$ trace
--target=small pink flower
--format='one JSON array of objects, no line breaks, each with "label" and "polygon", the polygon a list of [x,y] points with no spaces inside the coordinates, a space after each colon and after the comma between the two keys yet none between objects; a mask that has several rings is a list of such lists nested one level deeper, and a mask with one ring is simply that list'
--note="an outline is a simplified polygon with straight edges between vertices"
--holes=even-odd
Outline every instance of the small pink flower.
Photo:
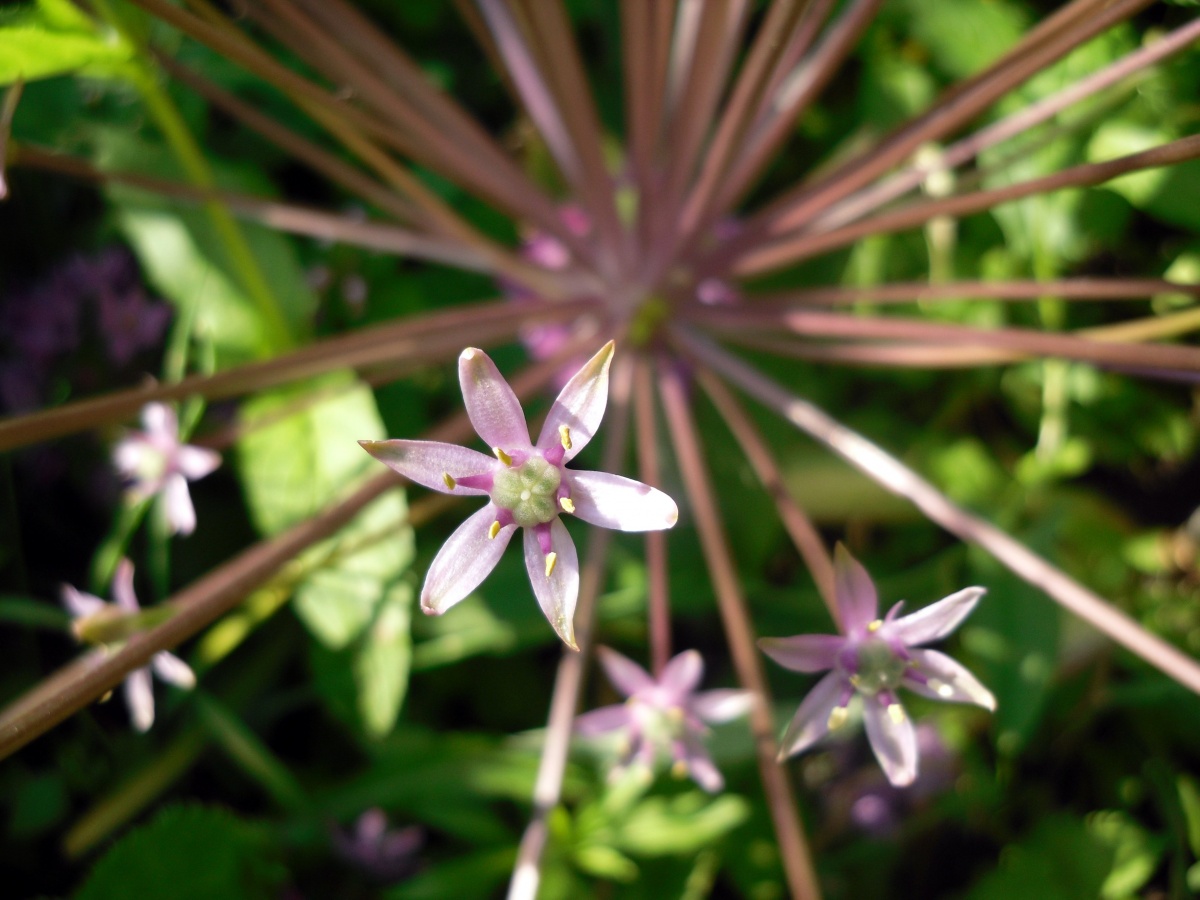
[{"label": "small pink flower", "polygon": [[176,414],[171,407],[160,403],[149,403],[142,412],[143,431],[130,432],[114,449],[114,462],[123,477],[131,482],[130,495],[139,500],[162,494],[167,520],[172,534],[189,535],[195,530],[196,518],[186,482],[207,476],[220,465],[220,456],[216,451],[180,443]]},{"label": "small pink flower", "polygon": [[709,731],[705,723],[720,723],[742,716],[749,711],[752,695],[746,691],[726,689],[696,693],[704,671],[703,659],[697,650],[689,650],[674,656],[664,667],[657,681],[642,667],[611,649],[598,647],[598,655],[611,683],[628,698],[625,703],[600,708],[581,715],[576,720],[576,730],[587,737],[622,731],[626,749],[618,771],[635,761],[648,769],[652,768],[661,749],[666,749],[673,760],[673,771],[680,776],[689,775],[704,791],[715,792],[722,789],[724,782],[703,744],[703,738]]},{"label": "small pink flower", "polygon": [[[72,617],[72,630],[79,642],[107,646],[118,645],[146,626],[148,618],[153,618],[153,611],[141,613],[133,585],[134,567],[128,559],[122,559],[117,567],[112,586],[113,604],[66,584],[62,585],[62,601]],[[146,732],[153,723],[155,714],[151,670],[162,680],[188,690],[195,685],[195,675],[186,663],[169,652],[162,651],[153,655],[150,665],[131,672],[124,684],[125,699],[135,728],[140,732]]]},{"label": "small pink flower", "polygon": [[569,380],[551,407],[536,444],[531,442],[524,414],[518,400],[487,354],[471,347],[461,352],[458,372],[468,414],[477,433],[491,449],[494,457],[446,443],[408,440],[360,441],[365,450],[408,479],[444,494],[488,496],[489,502],[457,529],[435,557],[422,590],[421,603],[426,614],[441,614],[470,594],[495,567],[517,527],[525,528],[524,553],[529,577],[542,610],[562,640],[574,649],[573,616],[580,586],[576,546],[559,516],[570,513],[591,524],[627,531],[661,530],[673,526],[679,516],[675,502],[660,490],[618,475],[567,469],[566,464],[591,440],[604,414],[608,391],[608,372],[615,346],[611,340]]},{"label": "small pink flower", "polygon": [[862,697],[864,722],[871,747],[890,782],[897,786],[911,785],[918,771],[918,747],[915,729],[894,692],[901,686],[933,699],[971,703],[994,711],[995,698],[969,671],[948,656],[920,646],[947,636],[968,616],[986,590],[980,587],[968,587],[904,617],[898,616],[902,603],[897,603],[882,620],[877,618],[878,604],[876,589],[865,569],[839,543],[835,553],[836,599],[844,633],[840,635],[803,635],[759,640],[759,646],[780,665],[798,672],[832,671],[818,682],[800,706],[782,739],[781,759],[804,750],[847,721],[849,703],[856,694]]}]

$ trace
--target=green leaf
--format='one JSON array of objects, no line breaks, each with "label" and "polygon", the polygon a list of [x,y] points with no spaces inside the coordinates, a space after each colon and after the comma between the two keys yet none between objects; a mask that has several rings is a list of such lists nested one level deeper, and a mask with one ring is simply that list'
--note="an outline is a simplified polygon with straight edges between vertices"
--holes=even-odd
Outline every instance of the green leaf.
[{"label": "green leaf", "polygon": [[1091,835],[1082,821],[1066,816],[1045,818],[1021,841],[1004,849],[998,868],[982,878],[966,896],[966,900],[1009,900],[1013,897],[1024,897],[1030,900],[1081,900],[1099,897],[1112,863],[1112,853]]},{"label": "green leaf", "polygon": [[510,876],[514,858],[514,850],[509,848],[497,850],[492,849],[460,856],[445,863],[429,868],[401,885],[382,894],[388,900],[441,900],[445,898],[460,897],[464,898],[490,896],[492,888],[499,886]]},{"label": "green leaf", "polygon": [[132,56],[132,48],[112,34],[100,33],[94,23],[76,7],[65,0],[39,0],[36,6],[20,12],[0,28],[0,85],[7,85],[19,80],[31,81],[74,72],[95,77],[116,75]]},{"label": "green leaf", "polygon": [[576,848],[573,857],[576,864],[583,872],[594,876],[624,883],[632,882],[637,878],[639,871],[637,866],[631,859],[612,847],[595,844],[591,844]]},{"label": "green leaf", "polygon": [[253,900],[278,897],[285,873],[275,861],[273,849],[264,831],[223,810],[195,805],[167,808],[148,823],[119,840],[96,865],[76,896],[76,900],[206,900],[215,896],[227,900]]},{"label": "green leaf", "polygon": [[[243,484],[252,518],[262,534],[273,534],[326,508],[377,471],[377,464],[355,443],[360,439],[382,439],[383,429],[371,391],[348,373],[337,373],[265,394],[244,403],[240,416],[246,433],[237,446]],[[301,564],[317,567],[297,588],[294,608],[313,634],[330,648],[344,648],[370,624],[386,587],[410,565],[413,552],[413,535],[406,523],[407,509],[402,492],[396,489],[373,502],[334,538],[307,551]]]},{"label": "green leaf", "polygon": [[1161,842],[1153,838],[1127,814],[1120,811],[1111,810],[1094,813],[1087,818],[1087,828],[1095,839],[1113,851],[1113,866],[1102,886],[1099,896],[1105,900],[1124,900],[1135,897],[1157,869],[1162,850]]},{"label": "green leaf", "polygon": [[617,847],[634,856],[649,857],[669,855],[694,854],[739,826],[749,817],[749,805],[744,798],[728,794],[712,799],[699,792],[694,791],[674,797],[651,797],[638,806],[621,827]]},{"label": "green leaf", "polygon": [[359,712],[367,733],[375,737],[385,736],[393,729],[407,690],[412,652],[410,624],[414,593],[411,583],[399,583],[389,589],[357,655],[355,663]]}]

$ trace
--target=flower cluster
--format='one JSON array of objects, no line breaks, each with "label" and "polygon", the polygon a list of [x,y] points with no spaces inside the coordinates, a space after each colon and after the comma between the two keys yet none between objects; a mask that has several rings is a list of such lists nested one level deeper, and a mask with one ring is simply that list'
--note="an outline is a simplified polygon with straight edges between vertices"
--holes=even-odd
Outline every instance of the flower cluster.
[{"label": "flower cluster", "polygon": [[619,733],[622,743],[622,759],[614,773],[635,763],[650,770],[663,750],[673,759],[672,771],[679,777],[691,777],[704,791],[715,792],[722,789],[724,781],[701,741],[708,731],[705,723],[725,722],[746,714],[753,699],[749,691],[724,689],[697,693],[704,669],[703,659],[696,650],[687,650],[668,661],[657,679],[628,658],[608,648],[599,647],[597,653],[611,683],[628,698],[625,703],[596,709],[577,717],[575,727],[579,733],[589,737],[612,733]]},{"label": "flower cluster", "polygon": [[[113,604],[66,584],[62,585],[62,601],[72,617],[72,631],[81,643],[110,647],[119,645],[146,626],[154,616],[153,611],[144,612],[140,610],[133,586],[134,566],[128,559],[122,559],[117,567],[112,584]],[[160,651],[151,658],[151,663],[130,673],[124,684],[125,699],[135,728],[143,733],[152,726],[155,715],[151,670],[162,680],[188,690],[195,685],[195,675],[185,662],[167,651]]]},{"label": "flower cluster", "polygon": [[803,751],[848,722],[850,701],[857,695],[862,698],[863,719],[871,746],[890,783],[899,786],[911,784],[918,774],[918,748],[915,730],[895,692],[901,686],[932,699],[971,703],[994,711],[995,698],[969,671],[945,654],[920,646],[947,637],[970,613],[986,590],[980,587],[968,587],[906,616],[898,616],[903,602],[896,604],[883,619],[878,618],[877,591],[867,572],[840,543],[835,552],[836,600],[842,635],[804,635],[759,640],[760,647],[774,660],[788,669],[808,673],[829,670],[800,706],[782,738],[781,758]]},{"label": "flower cluster", "polygon": [[575,647],[573,616],[579,589],[578,551],[560,516],[569,513],[591,524],[626,531],[669,529],[678,519],[677,505],[666,493],[631,479],[607,473],[567,469],[566,464],[593,438],[605,411],[614,344],[610,341],[569,380],[553,403],[535,444],[530,439],[524,413],[516,396],[487,354],[471,347],[459,357],[459,377],[467,412],[478,435],[491,448],[493,456],[447,443],[409,440],[359,441],[366,451],[408,479],[444,494],[486,496],[490,501],[457,529],[434,558],[421,593],[421,606],[426,613],[439,615],[466,597],[492,571],[517,528],[524,528],[524,558],[536,598],[553,628],[568,646]]}]

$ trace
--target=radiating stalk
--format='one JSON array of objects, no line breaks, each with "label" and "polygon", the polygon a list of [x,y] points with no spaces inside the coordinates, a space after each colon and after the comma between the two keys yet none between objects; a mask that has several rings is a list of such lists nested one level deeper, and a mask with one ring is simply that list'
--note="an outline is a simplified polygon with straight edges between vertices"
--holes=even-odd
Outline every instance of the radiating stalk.
[{"label": "radiating stalk", "polygon": [[1032,301],[1048,295],[1060,300],[1098,301],[1144,299],[1167,293],[1187,294],[1200,299],[1200,284],[1187,284],[1152,278],[1088,278],[1084,277],[1043,281],[1025,280],[982,281],[968,280],[931,284],[925,281],[864,286],[823,286],[776,293],[751,295],[748,300],[754,309],[794,309],[808,306],[871,303],[895,303],[953,301],[982,298],[1006,301]]},{"label": "radiating stalk", "polygon": [[6,173],[8,157],[8,146],[11,133],[11,124],[24,87],[24,81],[18,80],[9,86],[0,101],[0,200],[6,199],[8,192],[8,186],[6,178]]},{"label": "radiating stalk", "polygon": [[[644,535],[647,573],[647,600],[651,671],[657,679],[672,654],[669,584],[666,534],[661,531],[650,531]],[[634,397],[636,420],[635,433],[640,482],[662,488],[660,461],[657,442],[657,429],[654,402],[653,361],[644,355],[638,362],[634,383]]]},{"label": "radiating stalk", "polygon": [[[559,804],[572,733],[587,664],[591,653],[596,600],[602,588],[611,536],[608,529],[591,528],[580,579],[580,590],[574,617],[574,629],[578,652],[564,648],[556,675],[542,753],[534,787],[531,818],[523,834],[507,895],[508,900],[535,900],[541,878],[541,860],[549,835],[548,815]],[[619,470],[627,441],[633,361],[627,356],[618,360],[613,369],[608,426],[610,430],[605,440],[601,471]]]},{"label": "radiating stalk", "polygon": [[696,380],[709,396],[750,463],[764,489],[774,502],[780,519],[804,561],[835,624],[843,632],[840,611],[835,601],[834,566],[827,548],[815,526],[788,489],[779,467],[761,434],[726,386],[706,370],[697,370]]},{"label": "radiating stalk", "polygon": [[977,544],[1025,581],[1049,595],[1056,602],[1192,691],[1200,693],[1200,663],[1153,633],[992,524],[955,505],[933,485],[887,452],[836,420],[810,402],[800,398],[706,338],[679,328],[673,332],[679,346],[854,465],[888,490],[909,500],[928,518],[966,542]]},{"label": "radiating stalk", "polygon": [[690,412],[687,389],[677,366],[660,366],[660,391],[677,460],[717,601],[734,666],[742,686],[752,693],[754,700],[749,716],[765,798],[770,811],[789,891],[794,899],[820,898],[820,893],[810,853],[799,818],[787,770],[778,763],[772,707],[746,603],[705,462],[702,445]]},{"label": "radiating stalk", "polygon": [[[192,375],[174,384],[140,386],[74,402],[22,416],[0,420],[0,451],[135,417],[146,402],[180,399],[197,394],[211,400],[231,397],[344,368],[366,367],[399,360],[432,362],[449,358],[467,342],[489,345],[511,338],[531,314],[531,305],[504,301],[464,306],[363,329],[321,341],[274,359],[240,366],[208,375]],[[580,300],[536,305],[538,322],[554,322],[569,319],[597,306],[593,300]]]}]

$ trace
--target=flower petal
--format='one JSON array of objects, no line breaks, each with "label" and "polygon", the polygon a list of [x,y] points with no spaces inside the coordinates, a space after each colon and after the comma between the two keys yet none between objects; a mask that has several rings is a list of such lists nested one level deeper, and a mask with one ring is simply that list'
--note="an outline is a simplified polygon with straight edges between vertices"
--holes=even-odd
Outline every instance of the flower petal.
[{"label": "flower petal", "polygon": [[576,732],[586,737],[593,737],[626,728],[630,722],[630,716],[628,708],[625,704],[617,704],[596,709],[577,716],[575,720],[575,728]]},{"label": "flower petal", "polygon": [[678,706],[697,688],[703,676],[704,668],[703,658],[699,652],[693,649],[681,652],[668,661],[663,668],[658,680],[658,688],[670,696],[669,705]]},{"label": "flower petal", "polygon": [[878,602],[876,589],[866,569],[854,559],[844,545],[838,543],[835,549],[835,586],[836,602],[841,616],[843,632],[848,635],[860,635],[866,632],[867,626],[877,618]]},{"label": "flower petal", "polygon": [[535,595],[544,613],[557,634],[571,649],[578,649],[574,637],[573,618],[579,590],[579,568],[576,547],[566,528],[557,517],[551,523],[551,548],[557,555],[556,563],[550,576],[546,575],[546,557],[539,544],[534,528],[524,528],[524,546],[526,566]]},{"label": "flower petal", "polygon": [[150,662],[153,670],[161,680],[184,689],[190,689],[195,686],[196,680],[194,673],[188,665],[178,657],[166,651],[162,651],[153,655]]},{"label": "flower petal", "polygon": [[206,476],[219,467],[221,463],[221,455],[213,450],[192,445],[183,445],[178,448],[175,461],[175,468],[190,481],[197,480]]},{"label": "flower petal", "polygon": [[847,687],[846,679],[841,673],[831,672],[818,681],[798,708],[781,741],[780,760],[807,749],[828,733],[830,716],[834,709],[839,706]]},{"label": "flower petal", "polygon": [[139,607],[133,585],[134,567],[131,561],[126,558],[122,558],[117,565],[112,584],[113,597],[118,606],[128,612],[137,612]]},{"label": "flower petal", "polygon": [[938,651],[923,649],[910,649],[910,654],[917,672],[927,679],[923,682],[911,677],[905,677],[904,685],[912,691],[934,699],[975,704],[991,711],[995,711],[996,703],[994,695],[976,679],[972,673],[954,659]]},{"label": "flower petal", "polygon": [[114,464],[123,478],[129,479],[136,478],[144,469],[147,465],[147,458],[150,453],[161,457],[161,451],[151,446],[141,434],[132,434],[119,441],[113,449],[113,460]]},{"label": "flower petal", "polygon": [[196,525],[196,517],[186,480],[182,474],[176,472],[167,477],[163,485],[162,500],[165,505],[166,518],[172,533],[187,536],[194,532]]},{"label": "flower petal", "polygon": [[592,439],[604,415],[608,396],[608,374],[616,343],[609,341],[571,377],[552,405],[536,443],[543,451],[561,443],[560,428],[564,426],[569,429],[571,446],[564,449],[564,462],[569,461]]},{"label": "flower petal", "polygon": [[449,474],[455,478],[492,472],[499,464],[497,460],[480,452],[448,443],[395,439],[380,441],[358,441],[363,449],[404,477],[431,490],[458,495],[488,495],[486,490],[458,485],[452,489],[447,486],[444,475]]},{"label": "flower petal", "polygon": [[688,774],[696,784],[709,793],[717,793],[724,787],[724,780],[720,772],[716,767],[701,740],[695,734],[687,733],[673,748],[673,755],[685,763]]},{"label": "flower petal", "polygon": [[653,689],[656,682],[643,667],[621,654],[607,647],[601,646],[597,648],[597,656],[611,684],[627,697],[637,693]]},{"label": "flower petal", "polygon": [[796,671],[810,673],[831,669],[835,666],[837,655],[846,644],[846,638],[839,635],[819,635],[806,634],[789,637],[759,639],[757,643],[760,649],[781,666]]},{"label": "flower petal", "polygon": [[462,523],[440,549],[428,571],[421,595],[422,610],[429,614],[441,614],[470,594],[495,567],[515,530],[515,524],[502,527],[494,539],[489,538],[489,531],[499,512],[490,502]]},{"label": "flower petal", "polygon": [[726,722],[746,715],[753,706],[754,696],[753,692],[737,689],[719,689],[699,693],[692,698],[692,710],[703,720],[710,723]]},{"label": "flower petal", "polygon": [[78,590],[72,586],[64,583],[61,587],[61,600],[73,619],[81,619],[100,611],[107,605],[103,600],[90,594]]},{"label": "flower petal", "polygon": [[156,402],[147,404],[143,409],[141,416],[143,427],[147,435],[154,437],[166,438],[168,442],[178,443],[178,426],[176,414],[173,408],[166,404]]},{"label": "flower petal", "polygon": [[916,779],[918,764],[918,752],[916,734],[913,724],[898,702],[888,703],[881,694],[871,697],[865,697],[863,714],[867,735],[873,751],[890,783],[897,787],[907,786]]},{"label": "flower petal", "polygon": [[569,470],[565,473],[574,506],[574,514],[590,524],[628,532],[663,530],[671,527],[678,521],[678,508],[674,500],[662,491],[632,479],[603,472]]},{"label": "flower petal", "polygon": [[461,354],[459,360],[459,378],[467,413],[477,433],[489,446],[509,450],[530,447],[528,427],[520,404],[511,388],[488,355],[477,348],[466,348]]},{"label": "flower petal", "polygon": [[142,667],[131,672],[124,683],[124,692],[126,701],[135,729],[140,732],[147,732],[154,722],[155,714],[153,691],[151,673],[149,667]]},{"label": "flower petal", "polygon": [[920,645],[941,639],[955,630],[972,611],[979,600],[987,591],[981,587],[968,587],[908,615],[897,619],[888,625],[886,635],[899,640],[909,646]]}]

